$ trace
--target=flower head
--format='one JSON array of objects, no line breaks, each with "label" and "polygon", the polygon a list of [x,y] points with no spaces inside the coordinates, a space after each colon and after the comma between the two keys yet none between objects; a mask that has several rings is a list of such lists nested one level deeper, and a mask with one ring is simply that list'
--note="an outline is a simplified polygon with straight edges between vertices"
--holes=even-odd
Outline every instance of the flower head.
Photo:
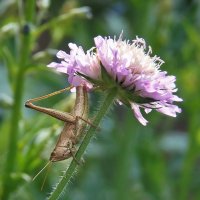
[{"label": "flower head", "polygon": [[136,39],[130,42],[128,41],[123,41],[121,37],[118,40],[110,38],[104,38],[100,36],[94,37],[95,46],[85,53],[81,47],[77,47],[77,45],[70,43],[68,47],[72,50],[68,54],[63,51],[58,51],[57,56],[62,61],[59,63],[50,63],[47,67],[52,67],[63,73],[68,74],[68,79],[69,83],[76,87],[76,86],[84,84],[89,89],[93,89],[96,85],[104,90],[116,87],[118,91],[118,95],[117,98],[118,102],[122,103],[130,107],[133,111],[136,118],[145,126],[148,122],[141,114],[140,108],[143,108],[146,113],[148,113],[153,109],[170,116],[176,117],[176,113],[180,113],[181,109],[172,103],[175,101],[181,101],[183,100],[174,94],[177,90],[175,83],[177,77],[167,75],[167,72],[160,70],[160,66],[165,62],[156,56],[151,56],[152,51],[150,46],[147,48],[144,39],[136,37]]}]

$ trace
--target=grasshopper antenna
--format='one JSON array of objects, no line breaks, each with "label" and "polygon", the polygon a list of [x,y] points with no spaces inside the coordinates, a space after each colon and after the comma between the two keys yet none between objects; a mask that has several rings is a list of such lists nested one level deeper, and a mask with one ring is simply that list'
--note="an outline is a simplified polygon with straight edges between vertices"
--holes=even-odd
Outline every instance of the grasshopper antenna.
[{"label": "grasshopper antenna", "polygon": [[48,167],[46,173],[41,187],[41,192],[43,189],[44,185],[46,181],[47,176],[49,172],[49,170],[51,166],[52,162],[50,160],[47,164],[49,165],[45,165]]},{"label": "grasshopper antenna", "polygon": [[33,177],[32,181],[34,181],[41,173],[46,167],[52,163],[53,162],[49,161],[37,174]]}]

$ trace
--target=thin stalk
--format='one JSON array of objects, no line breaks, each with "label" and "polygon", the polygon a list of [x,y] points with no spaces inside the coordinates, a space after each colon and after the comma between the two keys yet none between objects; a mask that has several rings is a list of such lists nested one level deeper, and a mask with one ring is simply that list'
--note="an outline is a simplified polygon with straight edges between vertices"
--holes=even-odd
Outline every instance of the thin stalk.
[{"label": "thin stalk", "polygon": [[29,22],[33,23],[33,22],[35,18],[35,0],[30,0],[26,2],[25,5],[25,13],[26,21]]},{"label": "thin stalk", "polygon": [[[2,190],[2,199],[6,200],[7,199],[8,199],[11,192],[15,189],[16,185],[12,180],[11,178],[11,174],[15,171],[16,162],[17,150],[17,145],[19,130],[19,121],[21,117],[22,100],[23,94],[24,84],[26,65],[27,65],[31,49],[30,48],[31,35],[30,35],[29,31],[27,32],[23,32],[21,36],[20,47],[20,53],[18,62],[17,63],[16,61],[18,70],[16,76],[13,92],[13,97],[14,101],[11,118],[10,125],[8,145],[8,150],[3,179]],[[27,12],[34,12],[34,6],[31,6],[32,10],[25,11],[27,16],[26,22],[27,20],[27,24],[33,15],[34,14],[27,14]],[[32,0],[30,0],[31,4],[32,4],[36,1]]]},{"label": "thin stalk", "polygon": [[[55,200],[58,199],[64,189],[70,180],[72,176],[75,171],[77,166],[77,162],[73,159],[69,167],[55,189],[52,193],[50,197],[47,199],[51,200]],[[92,123],[97,127],[98,127],[100,122],[102,119],[106,114],[113,102],[116,96],[116,90],[114,89],[112,89],[107,95],[102,103],[102,104],[98,112],[97,113],[95,118]],[[89,143],[95,132],[96,128],[95,128],[92,126],[91,126],[85,136],[81,144],[77,153],[76,154],[76,160],[80,161],[80,160],[86,149]]]},{"label": "thin stalk", "polygon": [[21,67],[18,71],[15,84],[14,93],[14,102],[11,119],[10,123],[9,140],[7,157],[6,161],[4,174],[5,174],[4,178],[4,182],[3,199],[7,199],[9,194],[14,187],[14,185],[12,189],[11,186],[11,178],[10,176],[11,174],[14,170],[14,166],[16,166],[16,160],[17,148],[17,144],[19,129],[18,125],[21,117],[21,109],[23,92],[24,80],[24,67]]},{"label": "thin stalk", "polygon": [[53,19],[37,28],[35,32],[34,33],[35,36],[37,36],[41,34],[42,32],[54,27],[55,26],[59,25],[58,24],[63,22],[75,16],[86,16],[86,18],[89,14],[90,16],[90,11],[89,7],[85,6],[85,7],[76,8],[72,9],[67,13],[59,16],[57,18]]}]

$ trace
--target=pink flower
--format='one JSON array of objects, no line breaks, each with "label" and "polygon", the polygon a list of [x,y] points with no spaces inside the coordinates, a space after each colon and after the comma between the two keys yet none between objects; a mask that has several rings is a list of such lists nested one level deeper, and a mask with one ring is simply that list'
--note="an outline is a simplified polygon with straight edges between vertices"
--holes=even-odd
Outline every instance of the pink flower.
[{"label": "pink flower", "polygon": [[181,109],[172,103],[175,101],[181,101],[183,100],[174,94],[177,90],[175,83],[176,79],[175,76],[169,76],[166,72],[159,69],[164,62],[157,56],[151,56],[151,47],[148,47],[148,51],[146,51],[146,44],[144,39],[136,37],[136,39],[131,42],[122,40],[121,37],[117,40],[109,38],[104,38],[100,36],[94,37],[95,46],[85,53],[82,48],[70,43],[69,46],[71,50],[69,55],[63,51],[58,51],[57,56],[62,61],[59,63],[52,63],[47,66],[52,67],[63,73],[68,74],[68,82],[75,87],[82,84],[86,85],[88,89],[92,89],[95,85],[105,90],[114,87],[118,88],[118,101],[130,107],[133,111],[136,118],[145,126],[148,122],[141,114],[140,108],[143,108],[146,113],[148,113],[153,109],[164,114],[174,117],[176,117],[176,113],[180,113]]}]

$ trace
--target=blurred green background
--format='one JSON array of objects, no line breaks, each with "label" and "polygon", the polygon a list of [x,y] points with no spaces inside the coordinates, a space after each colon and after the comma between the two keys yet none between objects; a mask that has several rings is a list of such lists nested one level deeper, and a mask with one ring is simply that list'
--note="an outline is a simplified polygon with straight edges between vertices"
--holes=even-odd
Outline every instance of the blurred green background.
[{"label": "blurred green background", "polygon": [[[171,118],[155,112],[150,113],[147,118],[150,122],[145,128],[134,118],[131,110],[116,104],[102,123],[100,130],[90,144],[85,155],[85,164],[79,168],[61,198],[73,200],[169,200],[196,200],[200,198],[200,88],[200,0],[195,0],[106,0],[81,0],[77,1],[49,0],[0,0],[0,6],[0,199],[4,200],[8,199],[33,200],[45,199],[59,180],[71,159],[54,164],[49,172],[43,191],[40,190],[45,174],[44,172],[32,183],[32,178],[47,162],[63,123],[48,116],[25,108],[23,103],[28,99],[49,93],[67,86],[67,77],[47,68],[46,64],[56,60],[55,55],[58,49],[68,51],[67,43],[72,42],[82,46],[86,50],[94,46],[93,39],[96,35],[109,36],[119,36],[123,29],[124,38],[131,40],[138,36],[143,37],[152,48],[154,54],[159,55],[166,63],[160,68],[177,77],[178,95],[185,100],[179,105],[184,111],[175,118]],[[73,104],[74,97],[66,93],[42,102],[39,104],[68,111]],[[90,95],[91,117],[102,95],[94,93]]]}]

